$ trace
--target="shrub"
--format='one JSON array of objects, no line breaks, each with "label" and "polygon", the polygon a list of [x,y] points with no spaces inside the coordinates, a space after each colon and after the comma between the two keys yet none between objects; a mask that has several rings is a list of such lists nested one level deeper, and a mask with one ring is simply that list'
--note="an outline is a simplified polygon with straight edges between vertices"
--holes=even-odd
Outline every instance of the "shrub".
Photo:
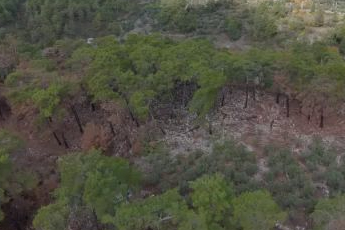
[{"label": "shrub", "polygon": [[241,38],[242,34],[242,24],[240,20],[236,18],[232,17],[229,17],[225,22],[225,29],[227,33],[230,38],[230,39],[235,41]]}]

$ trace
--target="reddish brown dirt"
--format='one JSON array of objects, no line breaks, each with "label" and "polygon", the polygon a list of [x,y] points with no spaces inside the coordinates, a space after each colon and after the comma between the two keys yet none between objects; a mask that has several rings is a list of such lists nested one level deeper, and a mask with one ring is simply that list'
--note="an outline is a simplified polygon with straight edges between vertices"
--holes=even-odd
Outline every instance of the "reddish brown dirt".
[{"label": "reddish brown dirt", "polygon": [[[59,157],[74,151],[79,151],[83,148],[88,149],[95,146],[105,150],[107,154],[124,156],[129,153],[131,147],[127,142],[134,142],[137,137],[133,124],[126,112],[118,106],[113,104],[105,104],[93,111],[84,99],[74,105],[84,128],[84,134],[80,132],[74,116],[72,112],[66,109],[67,112],[62,120],[53,117],[51,122],[36,123],[38,114],[36,110],[28,105],[17,107],[13,107],[11,111],[6,112],[6,116],[0,119],[0,127],[9,131],[15,134],[25,142],[25,149],[11,155],[14,165],[20,169],[34,172],[38,177],[38,186],[33,190],[17,196],[13,198],[10,202],[3,206],[3,210],[5,213],[5,219],[0,225],[0,230],[27,230],[31,229],[32,218],[38,208],[51,202],[51,194],[59,183],[59,179],[56,162]],[[55,131],[61,142],[63,133],[69,148],[66,148],[64,144],[59,145],[53,135],[52,131]],[[109,128],[110,123],[113,125],[114,133]]]}]

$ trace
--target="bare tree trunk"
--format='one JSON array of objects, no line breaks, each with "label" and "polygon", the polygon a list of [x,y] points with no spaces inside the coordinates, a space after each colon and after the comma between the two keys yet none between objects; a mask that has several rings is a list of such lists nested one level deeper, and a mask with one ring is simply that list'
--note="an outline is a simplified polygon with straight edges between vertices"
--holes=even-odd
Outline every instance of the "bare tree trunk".
[{"label": "bare tree trunk", "polygon": [[183,85],[183,92],[182,99],[182,103],[183,109],[186,105],[185,99],[186,95],[186,82],[184,82]]},{"label": "bare tree trunk", "polygon": [[270,124],[270,129],[272,132],[273,129],[274,119],[273,119]]},{"label": "bare tree trunk", "polygon": [[253,93],[252,91],[253,95],[253,100],[255,103],[256,99],[256,88],[254,84],[253,89]]},{"label": "bare tree trunk", "polygon": [[129,103],[129,102],[126,96],[123,95],[124,99],[125,99],[126,105],[128,109],[130,116],[132,120],[133,121],[134,121],[137,127],[140,127],[140,125],[138,121],[135,117],[130,108]]},{"label": "bare tree trunk", "polygon": [[286,101],[286,117],[289,117],[290,115],[290,101],[289,96],[287,96]]},{"label": "bare tree trunk", "polygon": [[95,104],[91,102],[90,106],[91,104],[91,108],[92,112],[95,112],[96,110]]},{"label": "bare tree trunk", "polygon": [[127,134],[126,136],[127,142],[129,146],[129,149],[132,149],[132,144],[129,137],[128,136]]},{"label": "bare tree trunk", "polygon": [[223,91],[222,92],[222,96],[221,103],[221,107],[223,107],[225,103],[225,95]]},{"label": "bare tree trunk", "polygon": [[140,127],[140,125],[138,121],[135,117],[130,108],[128,106],[130,117],[131,115],[131,118],[135,123],[137,127]]},{"label": "bare tree trunk", "polygon": [[0,118],[1,120],[5,120],[1,107],[0,108]]},{"label": "bare tree trunk", "polygon": [[112,123],[110,122],[108,122],[111,132],[113,136],[116,136],[116,134]]},{"label": "bare tree trunk", "polygon": [[320,128],[323,128],[324,126],[324,117],[323,108],[321,108],[320,122]]},{"label": "bare tree trunk", "polygon": [[246,95],[244,108],[246,109],[248,106],[248,100],[249,94],[248,96],[249,92],[248,80],[248,76],[246,79]]},{"label": "bare tree trunk", "polygon": [[70,107],[74,115],[76,121],[78,125],[80,132],[83,133],[84,131],[79,117],[78,114],[73,105],[70,106]]},{"label": "bare tree trunk", "polygon": [[282,94],[278,93],[276,95],[276,104],[279,104],[280,102],[280,95]]},{"label": "bare tree trunk", "polygon": [[96,213],[94,209],[92,209],[93,218],[94,220],[93,221],[96,228],[95,230],[99,230],[98,221],[98,219]]},{"label": "bare tree trunk", "polygon": [[64,132],[62,132],[62,138],[64,145],[66,149],[69,149],[69,146],[65,137]]},{"label": "bare tree trunk", "polygon": [[213,121],[209,120],[208,125],[208,130],[210,135],[213,135],[213,129],[212,122]]},{"label": "bare tree trunk", "polygon": [[165,134],[166,136],[166,132],[160,125],[159,128],[164,136]]},{"label": "bare tree trunk", "polygon": [[55,131],[51,132],[53,133],[53,135],[59,146],[63,145],[62,144]]}]

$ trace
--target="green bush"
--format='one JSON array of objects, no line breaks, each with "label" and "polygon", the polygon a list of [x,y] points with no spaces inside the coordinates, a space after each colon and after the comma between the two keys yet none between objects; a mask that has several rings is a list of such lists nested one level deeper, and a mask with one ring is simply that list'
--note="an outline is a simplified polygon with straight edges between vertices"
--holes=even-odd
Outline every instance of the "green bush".
[{"label": "green bush", "polygon": [[191,153],[186,156],[180,155],[175,159],[170,157],[168,151],[163,154],[152,154],[146,157],[145,160],[151,169],[146,176],[146,183],[157,186],[164,191],[175,187],[180,186],[181,191],[186,191],[189,189],[186,186],[188,181],[192,181],[205,174],[220,173],[224,175],[228,183],[234,183],[235,192],[239,193],[243,191],[252,191],[259,187],[257,182],[253,177],[257,172],[256,159],[254,153],[248,151],[242,146],[237,145],[233,142],[229,141],[227,142],[216,144],[212,152],[210,153],[197,152]]},{"label": "green bush", "polygon": [[198,16],[196,11],[193,9],[187,10],[186,11],[184,2],[182,1],[183,2],[176,5],[168,6],[162,6],[157,18],[160,24],[163,29],[174,30],[175,30],[186,33],[191,32],[195,30],[197,26],[197,20]]},{"label": "green bush", "polygon": [[318,10],[315,14],[314,18],[314,22],[315,26],[320,27],[322,27],[324,24],[325,19],[324,18],[324,14],[323,10]]},{"label": "green bush", "polygon": [[242,25],[241,20],[238,19],[233,17],[229,17],[225,22],[225,29],[227,33],[230,38],[230,39],[235,41],[241,38],[242,34]]},{"label": "green bush", "polygon": [[23,73],[19,72],[14,72],[10,74],[6,77],[5,84],[8,87],[13,87],[18,86],[18,84],[19,80],[23,77]]},{"label": "green bush", "polygon": [[272,39],[277,33],[277,31],[276,18],[271,15],[269,11],[269,8],[267,4],[263,3],[264,4],[261,4],[256,8],[252,14],[250,26],[250,32],[251,36],[254,40],[263,41]]}]

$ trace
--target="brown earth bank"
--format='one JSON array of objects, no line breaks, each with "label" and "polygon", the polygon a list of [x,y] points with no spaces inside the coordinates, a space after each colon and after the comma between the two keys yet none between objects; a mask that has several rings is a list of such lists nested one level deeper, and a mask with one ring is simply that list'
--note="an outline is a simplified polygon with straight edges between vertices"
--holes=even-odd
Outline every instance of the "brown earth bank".
[{"label": "brown earth bank", "polygon": [[187,154],[198,149],[209,151],[215,141],[233,139],[243,144],[257,153],[260,171],[264,171],[266,167],[264,149],[268,145],[276,145],[291,148],[298,159],[298,154],[308,146],[315,137],[320,137],[326,143],[340,149],[345,149],[345,122],[344,117],[345,105],[340,103],[322,112],[308,109],[308,105],[304,105],[299,100],[291,98],[287,101],[287,96],[281,95],[278,101],[276,94],[258,90],[249,94],[248,98],[245,90],[232,88],[226,91],[214,112],[207,117],[207,121],[199,122],[195,115],[188,113],[186,109],[179,106],[157,106],[154,110],[149,121],[140,123],[133,118],[129,110],[123,106],[115,103],[103,103],[99,105],[91,105],[87,98],[82,95],[71,104],[65,106],[65,112],[63,118],[54,118],[44,121],[36,122],[39,113],[29,105],[17,107],[10,105],[4,96],[0,96],[0,105],[2,113],[0,117],[0,126],[16,134],[24,140],[26,144],[25,150],[11,155],[16,167],[24,168],[37,174],[39,179],[38,187],[14,198],[2,208],[7,216],[0,226],[0,230],[27,230],[32,229],[31,224],[34,214],[40,206],[48,204],[51,200],[51,192],[59,185],[59,177],[56,167],[56,162],[59,157],[74,151],[79,151],[96,147],[102,149],[108,156],[121,156],[134,161],[140,158],[145,143],[161,141],[166,145],[172,154]]}]

